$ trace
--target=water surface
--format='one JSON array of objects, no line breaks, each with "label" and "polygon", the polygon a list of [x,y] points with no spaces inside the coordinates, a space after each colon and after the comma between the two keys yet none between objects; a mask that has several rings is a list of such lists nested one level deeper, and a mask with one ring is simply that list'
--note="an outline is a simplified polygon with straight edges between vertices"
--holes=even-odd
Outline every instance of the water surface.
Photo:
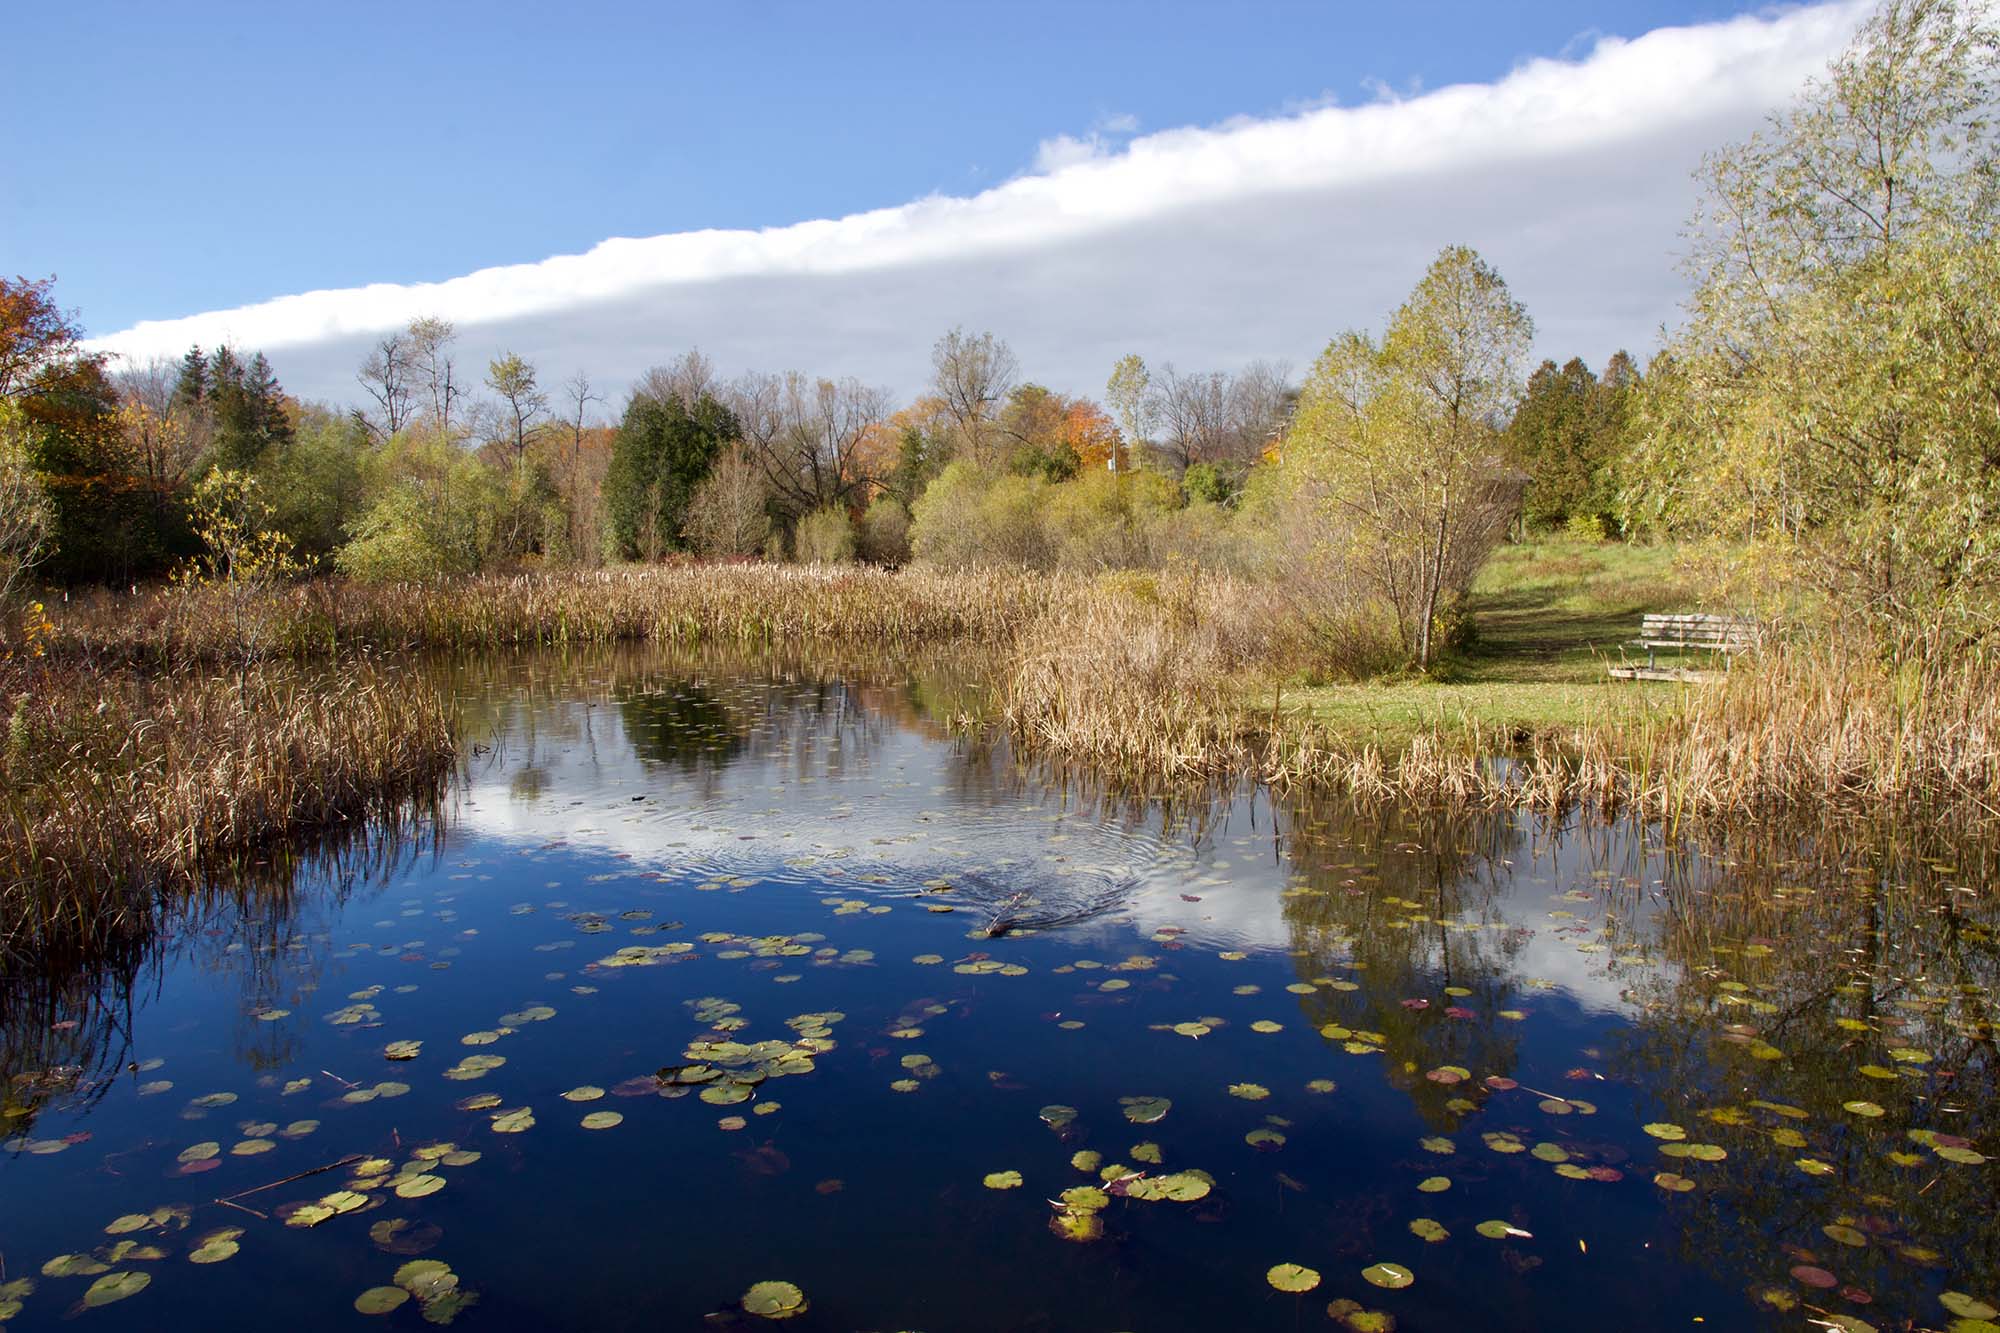
[{"label": "water surface", "polygon": [[765,1326],[738,1305],[758,1282],[792,1283],[809,1304],[788,1326],[804,1330],[1170,1330],[1335,1328],[1328,1303],[1358,1326],[1408,1329],[1943,1328],[2000,1300],[1994,1194],[1991,855],[1879,831],[1743,832],[1704,848],[1633,825],[1502,812],[1463,817],[1290,800],[1247,789],[1171,798],[1096,790],[947,734],[977,678],[965,665],[724,663],[648,654],[510,659],[451,671],[474,741],[441,816],[181,906],[149,946],[83,974],[9,980],[0,1031],[7,1118],[0,1130],[0,1315],[11,1333],[79,1317],[108,1328],[362,1328],[371,1288],[417,1291],[376,1320],[514,1329]]}]

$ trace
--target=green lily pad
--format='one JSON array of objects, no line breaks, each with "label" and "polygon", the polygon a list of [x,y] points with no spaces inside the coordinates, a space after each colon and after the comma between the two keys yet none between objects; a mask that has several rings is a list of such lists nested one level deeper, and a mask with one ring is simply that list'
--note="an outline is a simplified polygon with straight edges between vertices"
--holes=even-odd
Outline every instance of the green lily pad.
[{"label": "green lily pad", "polygon": [[84,1306],[94,1308],[110,1304],[130,1297],[145,1289],[151,1282],[151,1275],[141,1271],[127,1270],[108,1273],[94,1281],[82,1298]]},{"label": "green lily pad", "polygon": [[1431,1176],[1420,1182],[1416,1187],[1420,1192],[1431,1193],[1438,1193],[1448,1190],[1452,1183],[1450,1178],[1442,1176]]},{"label": "green lily pad", "polygon": [[2000,1309],[1989,1303],[1957,1291],[1946,1291],[1939,1296],[1940,1304],[1952,1314],[1960,1319],[1992,1321],[2000,1318]]},{"label": "green lily pad", "polygon": [[803,1313],[809,1308],[809,1303],[800,1289],[792,1283],[781,1281],[763,1281],[752,1286],[742,1298],[742,1308],[749,1314],[768,1319],[787,1319]]},{"label": "green lily pad", "polygon": [[1172,1102],[1169,1098],[1152,1096],[1120,1097],[1125,1117],[1133,1123],[1144,1124],[1155,1123],[1163,1119],[1171,1110]]},{"label": "green lily pad", "polygon": [[1313,1269],[1292,1263],[1283,1263],[1274,1266],[1267,1271],[1267,1281],[1274,1288],[1280,1291],[1297,1294],[1312,1290],[1318,1286],[1322,1276]]},{"label": "green lily pad", "polygon": [[443,1176],[428,1174],[419,1174],[405,1179],[396,1185],[394,1191],[397,1196],[406,1199],[413,1199],[426,1197],[443,1189],[446,1183]]},{"label": "green lily pad", "polygon": [[379,1315],[386,1314],[400,1307],[410,1299],[409,1293],[400,1287],[392,1286],[376,1286],[363,1292],[353,1301],[354,1309],[365,1315]]},{"label": "green lily pad", "polygon": [[1003,1190],[1017,1188],[1024,1182],[1021,1174],[1015,1170],[1006,1170],[987,1174],[983,1179],[984,1187],[995,1190]]},{"label": "green lily pad", "polygon": [[1381,1262],[1369,1266],[1363,1270],[1361,1276],[1373,1286],[1390,1289],[1400,1289],[1410,1286],[1414,1281],[1414,1274],[1404,1266],[1395,1263]]},{"label": "green lily pad", "polygon": [[63,1254],[46,1261],[41,1268],[41,1275],[48,1277],[88,1276],[107,1272],[109,1265],[82,1254]]},{"label": "green lily pad", "polygon": [[239,1252],[240,1244],[233,1236],[213,1236],[189,1252],[188,1259],[193,1263],[206,1265],[225,1261],[233,1257]]},{"label": "green lily pad", "polygon": [[1412,1220],[1408,1225],[1412,1234],[1429,1243],[1439,1243],[1449,1238],[1449,1231],[1435,1220],[1427,1218],[1418,1218]]}]

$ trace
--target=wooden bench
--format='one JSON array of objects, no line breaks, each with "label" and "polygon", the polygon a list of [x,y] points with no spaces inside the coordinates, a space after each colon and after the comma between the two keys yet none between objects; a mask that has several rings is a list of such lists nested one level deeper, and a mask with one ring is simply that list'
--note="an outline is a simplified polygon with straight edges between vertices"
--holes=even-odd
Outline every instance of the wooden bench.
[{"label": "wooden bench", "polygon": [[1763,633],[1757,621],[1742,617],[1707,614],[1650,614],[1643,616],[1639,636],[1629,643],[1647,649],[1647,665],[1614,667],[1609,672],[1615,678],[1641,680],[1697,680],[1707,678],[1710,673],[1657,667],[1656,653],[1661,650],[1704,652],[1722,656],[1726,665],[1729,655],[1755,647]]}]

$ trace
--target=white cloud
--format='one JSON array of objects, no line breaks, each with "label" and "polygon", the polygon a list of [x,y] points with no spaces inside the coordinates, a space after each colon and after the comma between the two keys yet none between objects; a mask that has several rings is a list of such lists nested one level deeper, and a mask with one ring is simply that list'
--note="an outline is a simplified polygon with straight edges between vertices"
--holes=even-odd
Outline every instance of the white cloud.
[{"label": "white cloud", "polygon": [[1672,262],[1701,152],[1743,135],[1822,67],[1858,22],[1864,0],[1596,42],[1581,60],[1530,60],[1503,79],[1359,105],[1155,132],[1118,144],[1126,117],[1041,144],[1034,172],[970,197],[935,196],[872,212],[757,231],[704,231],[606,240],[586,253],[479,271],[443,282],[310,292],[231,310],[139,324],[94,345],[138,360],[225,341],[268,350],[293,392],[352,400],[352,369],[369,339],[427,313],[457,321],[468,360],[510,347],[538,360],[551,380],[581,366],[613,388],[695,343],[727,369],[796,367],[860,376],[908,392],[920,387],[930,340],[953,323],[992,328],[1013,342],[1030,374],[1063,388],[1096,389],[1112,360],[1126,349],[1188,365],[1231,366],[1262,355],[1304,364],[1338,328],[1380,321],[1441,245],[1462,240],[1486,252],[1537,316],[1544,352],[1600,359],[1620,345],[1645,350],[1682,293]]}]

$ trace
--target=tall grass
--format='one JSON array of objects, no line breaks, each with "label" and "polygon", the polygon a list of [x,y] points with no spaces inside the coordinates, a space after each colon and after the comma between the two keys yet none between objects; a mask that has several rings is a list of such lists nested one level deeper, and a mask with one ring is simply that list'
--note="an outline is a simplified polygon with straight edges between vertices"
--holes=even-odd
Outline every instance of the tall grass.
[{"label": "tall grass", "polygon": [[821,640],[908,646],[954,640],[1009,641],[1052,607],[1088,593],[1088,578],[996,570],[958,573],[752,564],[655,566],[481,577],[421,583],[364,584],[333,579],[253,588],[147,589],[132,593],[97,592],[54,608],[56,652],[147,661],[221,660],[265,656],[305,657],[364,649],[379,651],[573,645],[642,640],[760,645]]},{"label": "tall grass", "polygon": [[149,917],[152,898],[163,889],[198,883],[210,871],[291,834],[347,827],[413,797],[434,797],[454,755],[452,718],[443,699],[401,670],[358,660],[331,671],[264,663],[238,672],[182,671],[156,673],[65,663],[13,668],[0,682],[6,688],[4,741],[0,753],[0,959],[30,959],[115,936]]}]

